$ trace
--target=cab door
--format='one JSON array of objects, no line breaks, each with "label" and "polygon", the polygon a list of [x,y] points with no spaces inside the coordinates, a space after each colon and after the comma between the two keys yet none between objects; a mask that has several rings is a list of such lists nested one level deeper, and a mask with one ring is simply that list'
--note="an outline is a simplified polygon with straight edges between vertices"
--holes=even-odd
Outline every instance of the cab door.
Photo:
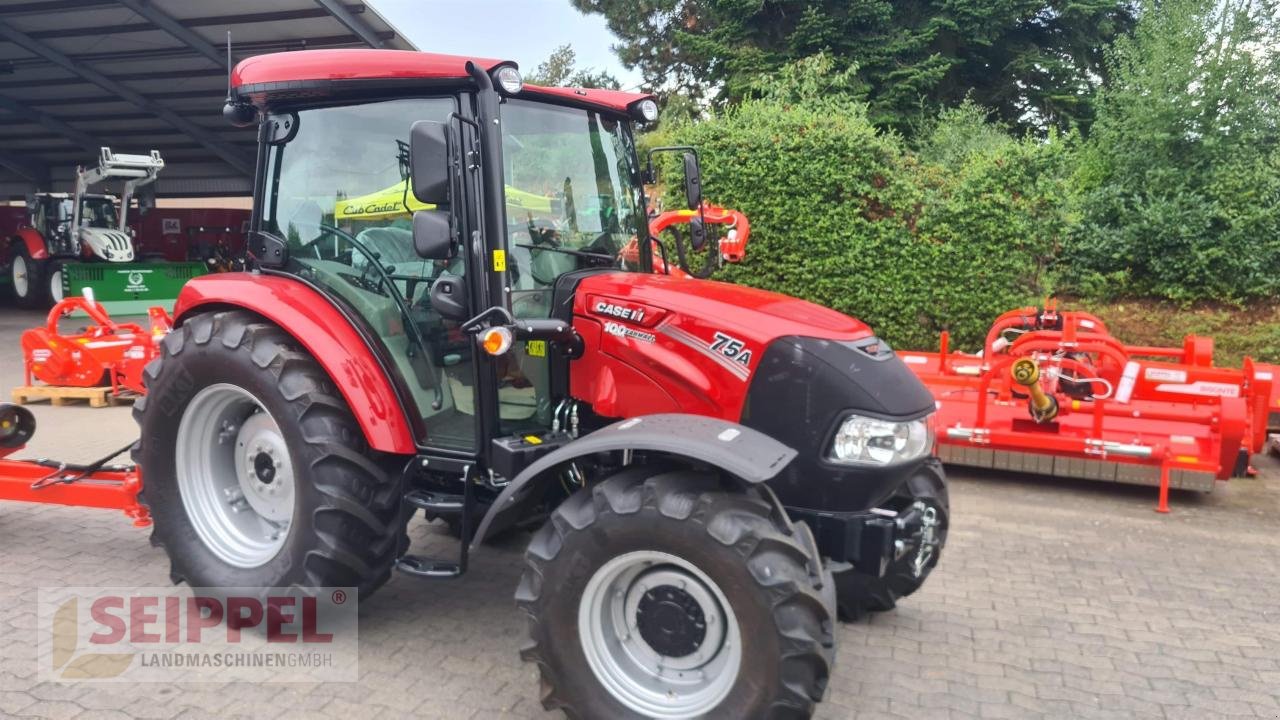
[{"label": "cab door", "polygon": [[297,110],[291,131],[268,147],[264,181],[268,188],[257,221],[258,228],[287,240],[290,260],[283,270],[322,290],[356,320],[392,376],[422,448],[473,454],[480,448],[476,356],[472,338],[459,330],[457,320],[446,318],[430,306],[429,287],[444,273],[467,276],[471,249],[448,261],[423,260],[414,252],[411,215],[422,206],[411,197],[405,154],[412,124],[419,120],[446,121],[460,107],[456,97],[392,99],[361,104]]}]

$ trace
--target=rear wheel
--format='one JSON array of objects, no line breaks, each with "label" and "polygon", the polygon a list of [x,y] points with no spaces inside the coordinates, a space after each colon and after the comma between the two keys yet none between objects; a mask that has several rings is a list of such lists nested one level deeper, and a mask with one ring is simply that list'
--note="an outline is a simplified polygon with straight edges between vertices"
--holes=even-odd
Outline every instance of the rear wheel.
[{"label": "rear wheel", "polygon": [[905,483],[888,505],[898,512],[900,518],[910,518],[911,534],[902,551],[890,564],[883,577],[875,577],[849,569],[835,574],[839,615],[842,621],[853,622],[871,612],[880,612],[893,609],[899,599],[910,595],[919,589],[937,564],[946,539],[949,523],[949,497],[940,466],[932,461],[923,470]]},{"label": "rear wheel", "polygon": [[279,328],[240,311],[194,316],[164,339],[161,356],[145,369],[146,396],[136,402],[134,412],[142,433],[133,455],[146,474],[146,496],[154,523],[153,543],[164,547],[170,558],[172,580],[196,586],[228,587],[355,586],[365,595],[386,582],[403,539],[398,473],[388,473],[379,457],[368,449],[354,417],[320,366]]},{"label": "rear wheel", "polygon": [[521,656],[539,665],[543,705],[576,718],[807,717],[824,694],[834,650],[830,577],[799,531],[774,519],[770,504],[754,493],[735,490],[710,473],[630,468],[566,500],[531,541],[516,603],[528,614],[531,641]]},{"label": "rear wheel", "polygon": [[12,292],[19,307],[30,309],[38,309],[43,307],[46,300],[46,273],[48,261],[34,259],[23,242],[15,242],[12,247],[12,261],[10,267],[10,277]]}]

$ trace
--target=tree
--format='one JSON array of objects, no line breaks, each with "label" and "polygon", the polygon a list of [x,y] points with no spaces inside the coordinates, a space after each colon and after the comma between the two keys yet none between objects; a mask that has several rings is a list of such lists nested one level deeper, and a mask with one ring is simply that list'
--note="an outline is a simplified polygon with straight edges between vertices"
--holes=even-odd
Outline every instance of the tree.
[{"label": "tree", "polygon": [[571,45],[566,44],[558,47],[531,73],[525,76],[525,80],[531,84],[547,86],[616,89],[621,89],[620,82],[611,74],[604,70],[597,70],[589,68],[577,68],[576,63],[576,54]]},{"label": "tree", "polygon": [[1086,292],[1155,295],[1186,301],[1204,298],[1232,300],[1273,296],[1280,287],[1280,49],[1276,44],[1280,13],[1272,0],[1167,0],[1146,3],[1133,36],[1117,42],[1107,55],[1112,81],[1099,97],[1097,122],[1078,162],[1076,183],[1080,189],[1081,222],[1062,260],[1062,273]]},{"label": "tree", "polygon": [[757,80],[796,60],[825,50],[840,70],[856,67],[873,122],[909,133],[923,120],[968,99],[993,111],[998,120],[1016,129],[1085,126],[1092,120],[1092,95],[1106,76],[1101,49],[1131,28],[1133,3],[1123,0],[954,0],[950,2],[875,0],[572,0],[579,11],[602,14],[622,43],[615,49],[626,66],[639,69],[650,88],[673,87],[696,98],[705,94],[720,105],[755,95]]}]

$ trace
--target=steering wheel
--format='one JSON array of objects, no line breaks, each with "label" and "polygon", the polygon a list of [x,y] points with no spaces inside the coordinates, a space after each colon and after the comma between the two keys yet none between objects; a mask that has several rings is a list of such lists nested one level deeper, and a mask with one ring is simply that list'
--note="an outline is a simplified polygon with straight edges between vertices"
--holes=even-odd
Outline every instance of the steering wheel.
[{"label": "steering wheel", "polygon": [[[352,273],[338,273],[342,277],[353,285],[371,293],[387,297],[388,295],[381,278],[371,276],[370,268],[373,264],[381,262],[377,257],[366,256],[367,261],[359,275]],[[321,223],[316,223],[312,225],[321,232],[318,236],[301,244],[303,248],[310,247],[318,243],[325,233],[332,234],[349,241],[353,248],[358,248],[363,255],[363,244],[351,234],[337,227]]]}]

